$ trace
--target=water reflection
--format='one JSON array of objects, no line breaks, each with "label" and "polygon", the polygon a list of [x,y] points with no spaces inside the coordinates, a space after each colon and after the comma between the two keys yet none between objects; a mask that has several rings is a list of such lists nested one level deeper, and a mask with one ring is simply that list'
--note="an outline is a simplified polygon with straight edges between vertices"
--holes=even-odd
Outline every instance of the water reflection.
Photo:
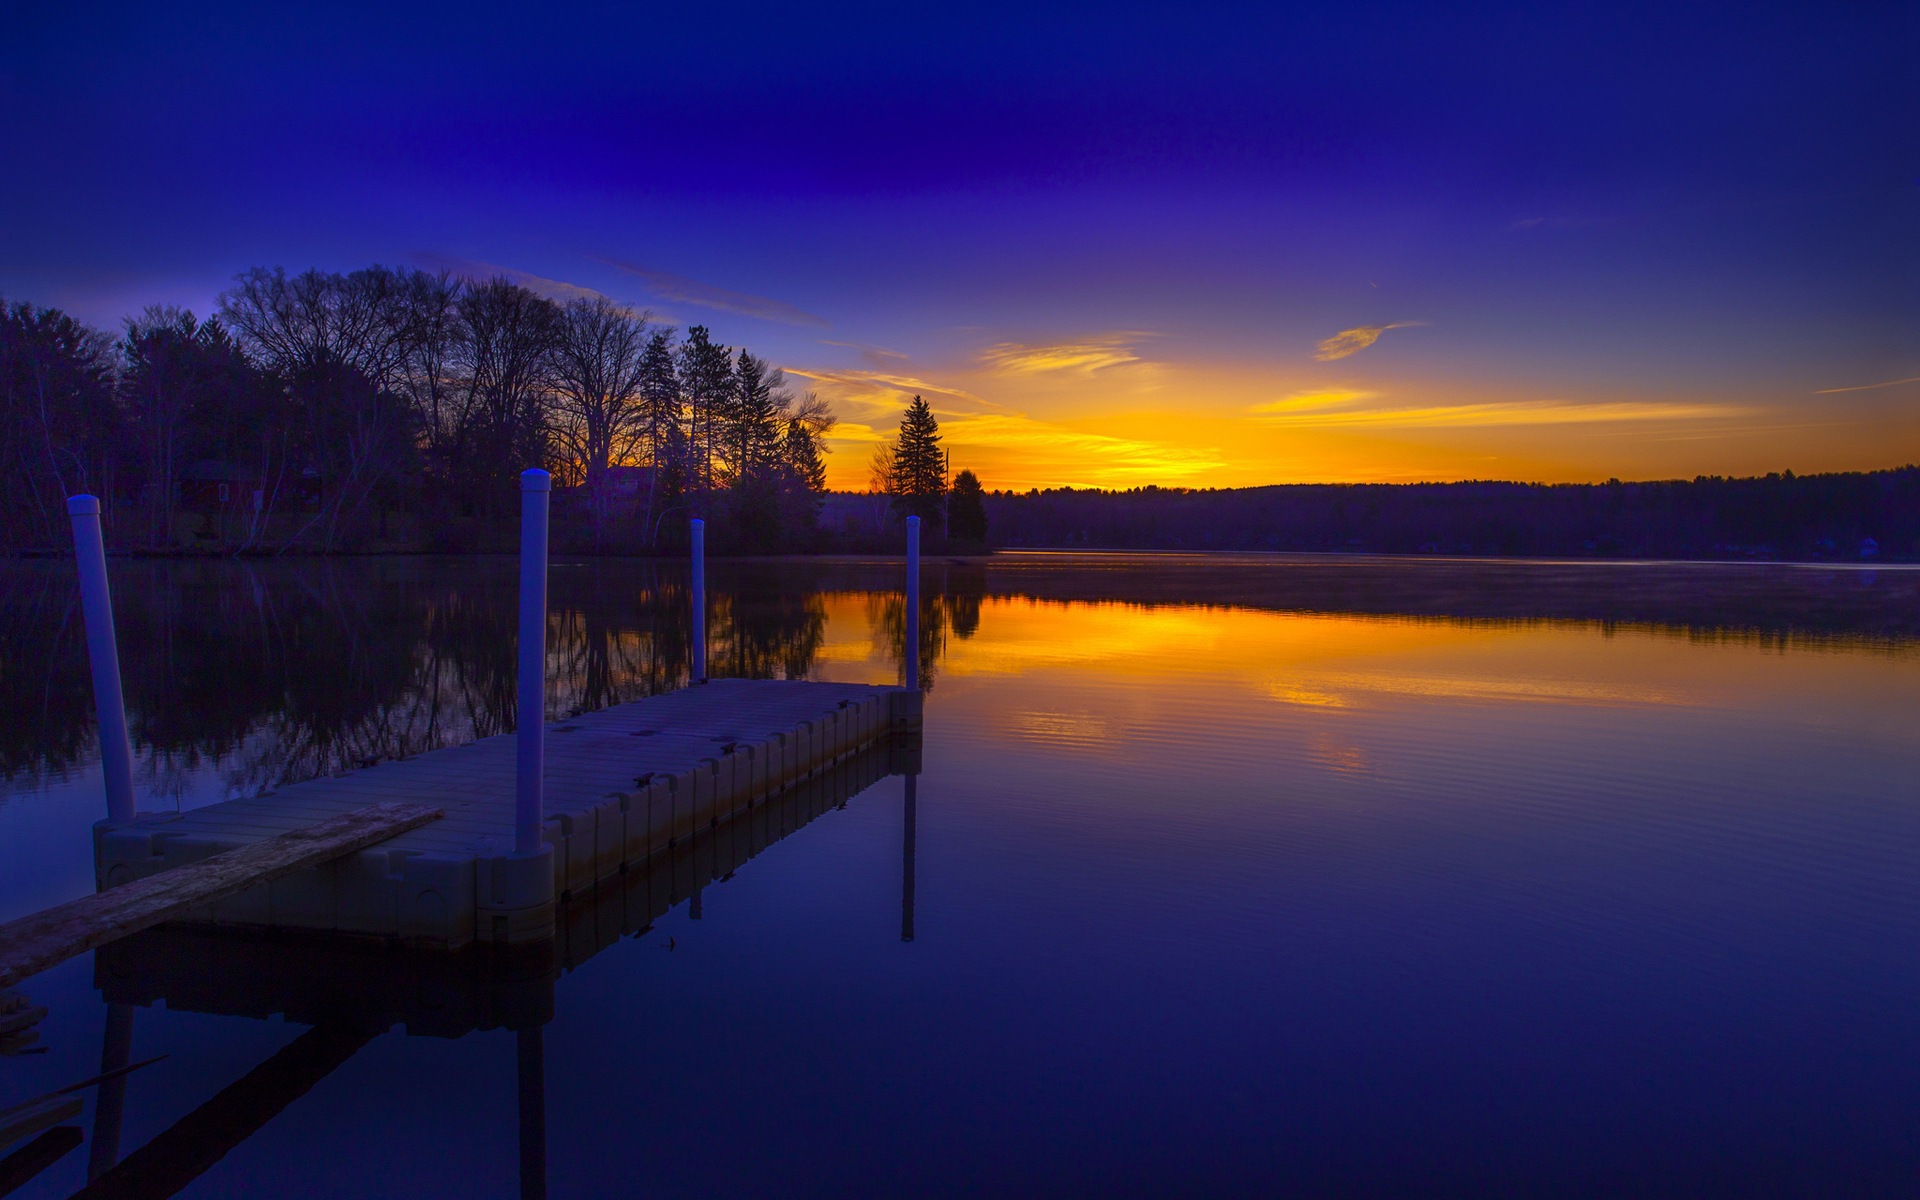
[{"label": "water reflection", "polygon": [[[100,1026],[89,983],[132,1018],[131,1055],[174,1055],[125,1084],[127,1157],[291,1040],[261,1018],[393,1028],[188,1191],[511,1194],[547,1139],[554,1194],[826,1194],[850,1189],[892,1194],[1495,1194],[1755,1194],[1793,1177],[1838,1195],[1892,1192],[1911,1177],[1910,1104],[1920,1063],[1911,1017],[1920,908],[1920,811],[1910,801],[1920,700],[1919,573],[1740,568],[1223,561],[1209,574],[1175,556],[1007,556],[988,565],[929,562],[918,624],[929,704],[927,771],[827,819],[772,811],[569,906],[556,959],[527,974],[443,973],[381,953],[353,961],[270,943],[149,942],[136,962],[76,962],[32,985],[58,1021],[49,1055],[7,1062],[25,1095],[93,1073]],[[191,711],[166,714],[205,778],[286,737],[276,765],[347,760],[305,746],[410,744],[510,722],[509,664],[489,647],[511,630],[510,563],[427,559],[316,564],[124,564],[176,590],[205,570],[205,593],[152,604],[186,621],[310,640],[254,655],[280,676],[231,736]],[[904,658],[899,563],[713,564],[715,658],[746,671],[892,684]],[[674,686],[684,673],[684,591],[671,564],[555,565],[552,714]],[[0,807],[10,898],[20,912],[92,887],[85,832],[98,798],[90,779]],[[38,565],[7,593],[1,684],[11,702],[85,692],[85,667],[55,569]],[[204,636],[140,702],[193,708],[179,680],[215,687]],[[370,662],[382,622],[403,624],[404,672]],[[83,1155],[72,1152],[38,1195],[79,1187]],[[104,1102],[91,1157],[118,1158]],[[22,775],[75,762],[72,738]],[[807,837],[743,866],[784,829]],[[918,773],[918,753],[888,757],[884,770]],[[38,870],[68,852],[68,875]]]},{"label": "water reflection", "polygon": [[[543,1029],[555,1019],[560,979],[615,943],[644,936],[672,906],[696,903],[704,887],[726,880],[767,849],[856,797],[900,766],[918,767],[916,738],[875,746],[666,850],[563,905],[553,944],[511,952],[476,950],[452,955],[394,950],[372,942],[302,935],[234,933],[189,926],[161,926],[107,945],[94,956],[94,984],[107,1004],[101,1074],[125,1070],[133,1050],[135,1009],[163,1006],[170,1011],[265,1019],[279,1017],[310,1028],[126,1157],[118,1155],[128,1079],[120,1074],[100,1086],[84,1198],[159,1197],[181,1192],[374,1039],[397,1027],[412,1037],[455,1039],[495,1030],[515,1034],[520,1191],[524,1200],[547,1195],[547,1100]],[[909,884],[900,919],[911,940],[911,837],[904,862]]]},{"label": "water reflection", "polygon": [[[167,801],[222,799],[513,729],[515,584],[507,558],[409,558],[275,562],[116,561],[113,568],[125,686],[144,793]],[[1024,651],[1028,658],[1087,661],[1154,652],[1169,643],[1204,658],[1221,650],[1222,613],[1257,611],[1444,619],[1472,626],[1554,621],[1761,643],[1901,647],[1920,635],[1920,572],[1753,566],[1327,561],[1143,556],[1007,555],[991,560],[929,562],[919,616],[918,685],[929,692],[986,620],[1017,621],[1036,604],[1074,605],[1074,615]],[[718,676],[801,679],[851,671],[867,682],[900,682],[906,630],[898,563],[806,561],[713,564],[709,661]],[[686,570],[677,562],[557,561],[551,575],[547,717],[574,714],[666,691],[686,683],[690,627]],[[90,757],[93,724],[75,587],[67,563],[0,563],[0,711],[0,777],[28,791]],[[1334,706],[1355,702],[1352,681],[1326,677],[1313,687],[1289,670],[1268,681],[1274,696],[1288,703]],[[1027,709],[1020,719],[1036,737],[1098,742],[1107,735],[1085,714]],[[832,643],[828,610],[856,605],[868,638],[859,646]],[[1503,683],[1406,676],[1403,688],[1457,696]],[[1525,698],[1552,701],[1555,683],[1530,679]],[[1661,698],[1629,688],[1620,703],[1659,703]],[[996,636],[994,654],[1005,661],[1015,648]]]}]

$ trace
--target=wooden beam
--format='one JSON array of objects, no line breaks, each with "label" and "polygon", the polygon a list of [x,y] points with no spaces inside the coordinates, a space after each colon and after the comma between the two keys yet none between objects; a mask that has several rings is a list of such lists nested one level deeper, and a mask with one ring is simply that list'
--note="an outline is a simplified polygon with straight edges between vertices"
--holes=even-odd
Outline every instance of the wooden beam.
[{"label": "wooden beam", "polygon": [[440,818],[443,810],[426,805],[387,802],[360,808],[300,829],[115,887],[0,926],[0,987],[8,985],[86,951],[312,865],[349,854]]}]

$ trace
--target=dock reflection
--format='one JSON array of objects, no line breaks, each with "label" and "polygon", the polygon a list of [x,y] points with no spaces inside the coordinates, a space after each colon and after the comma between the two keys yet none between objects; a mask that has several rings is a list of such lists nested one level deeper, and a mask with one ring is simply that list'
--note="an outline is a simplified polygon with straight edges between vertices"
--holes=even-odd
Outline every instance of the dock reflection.
[{"label": "dock reflection", "polygon": [[[107,945],[95,954],[94,983],[107,1005],[102,1073],[125,1067],[133,1055],[135,1010],[144,1007],[264,1020],[279,1017],[309,1030],[123,1159],[118,1154],[129,1080],[121,1075],[99,1086],[90,1151],[86,1198],[172,1196],[184,1189],[377,1037],[397,1028],[410,1037],[461,1038],[475,1033],[512,1032],[516,1039],[520,1196],[546,1197],[548,1164],[544,1027],[554,1019],[559,981],[567,973],[624,938],[638,938],[673,907],[696,902],[702,888],[729,876],[766,850],[893,774],[920,768],[918,738],[882,743],[670,848],[562,905],[553,942],[511,953],[484,948],[451,955],[399,950],[376,943],[306,935],[241,934],[191,926],[162,926]],[[911,940],[913,776],[909,775],[902,929]]]}]

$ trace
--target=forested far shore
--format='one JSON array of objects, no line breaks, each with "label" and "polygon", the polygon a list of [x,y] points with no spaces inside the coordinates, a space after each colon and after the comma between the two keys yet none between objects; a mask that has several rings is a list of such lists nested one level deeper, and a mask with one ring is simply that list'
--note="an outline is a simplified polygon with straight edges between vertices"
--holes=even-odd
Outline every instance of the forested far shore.
[{"label": "forested far shore", "polygon": [[1920,468],[1910,465],[1883,471],[1797,475],[1790,471],[1748,478],[1708,476],[1672,481],[1555,485],[1497,482],[1269,486],[1233,489],[1141,488],[1118,491],[1067,488],[986,494],[985,509],[994,545],[1007,547],[1205,551],[1271,551],[1557,557],[1870,561],[1920,561]]},{"label": "forested far shore", "polygon": [[825,455],[835,416],[817,396],[792,393],[778,367],[695,326],[680,331],[596,294],[555,302],[516,282],[375,266],[346,274],[259,268],[240,274],[207,319],[175,307],[149,307],[112,336],[52,308],[0,303],[0,553],[61,553],[70,546],[65,497],[97,494],[113,548],[162,554],[449,552],[511,549],[517,539],[518,473],[535,464],[554,473],[553,547],[567,553],[684,554],[688,519],[708,519],[708,548],[719,554],[897,551],[904,517],[921,517],[931,553],[1021,547],[1700,559],[1920,560],[1920,469],[1600,484],[1483,482],[988,492],[971,469],[954,472],[931,408],[917,395],[905,407],[896,440],[874,448],[868,493],[826,493]]}]

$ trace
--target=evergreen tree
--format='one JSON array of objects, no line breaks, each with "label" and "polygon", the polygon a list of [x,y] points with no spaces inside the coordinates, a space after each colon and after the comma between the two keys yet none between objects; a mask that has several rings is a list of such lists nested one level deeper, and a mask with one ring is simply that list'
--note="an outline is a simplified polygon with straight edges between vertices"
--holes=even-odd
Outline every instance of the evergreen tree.
[{"label": "evergreen tree", "polygon": [[813,432],[802,421],[789,421],[781,448],[782,461],[798,487],[817,496],[826,492],[826,469],[822,445]]},{"label": "evergreen tree", "polygon": [[953,540],[984,545],[987,535],[987,516],[984,505],[982,488],[975,474],[970,470],[961,470],[954,479],[948,506],[948,533]]},{"label": "evergreen tree", "polygon": [[646,460],[652,467],[644,516],[649,544],[654,543],[659,515],[676,505],[688,486],[688,438],[683,419],[684,409],[676,363],[672,329],[654,329],[641,356],[640,391],[646,429]]},{"label": "evergreen tree", "polygon": [[734,367],[734,386],[724,423],[722,477],[730,486],[757,480],[769,474],[776,461],[779,439],[781,410],[791,403],[783,389],[784,373],[742,349]]},{"label": "evergreen tree", "polygon": [[905,411],[894,446],[887,489],[894,499],[894,507],[904,515],[919,516],[925,524],[938,527],[945,491],[945,464],[937,422],[923,398],[916,395]]},{"label": "evergreen tree", "polygon": [[691,452],[693,456],[690,487],[705,495],[711,492],[716,482],[714,462],[721,421],[730,410],[734,389],[733,369],[727,347],[713,343],[705,326],[692,326],[679,350],[678,374],[681,394],[688,413]]}]

